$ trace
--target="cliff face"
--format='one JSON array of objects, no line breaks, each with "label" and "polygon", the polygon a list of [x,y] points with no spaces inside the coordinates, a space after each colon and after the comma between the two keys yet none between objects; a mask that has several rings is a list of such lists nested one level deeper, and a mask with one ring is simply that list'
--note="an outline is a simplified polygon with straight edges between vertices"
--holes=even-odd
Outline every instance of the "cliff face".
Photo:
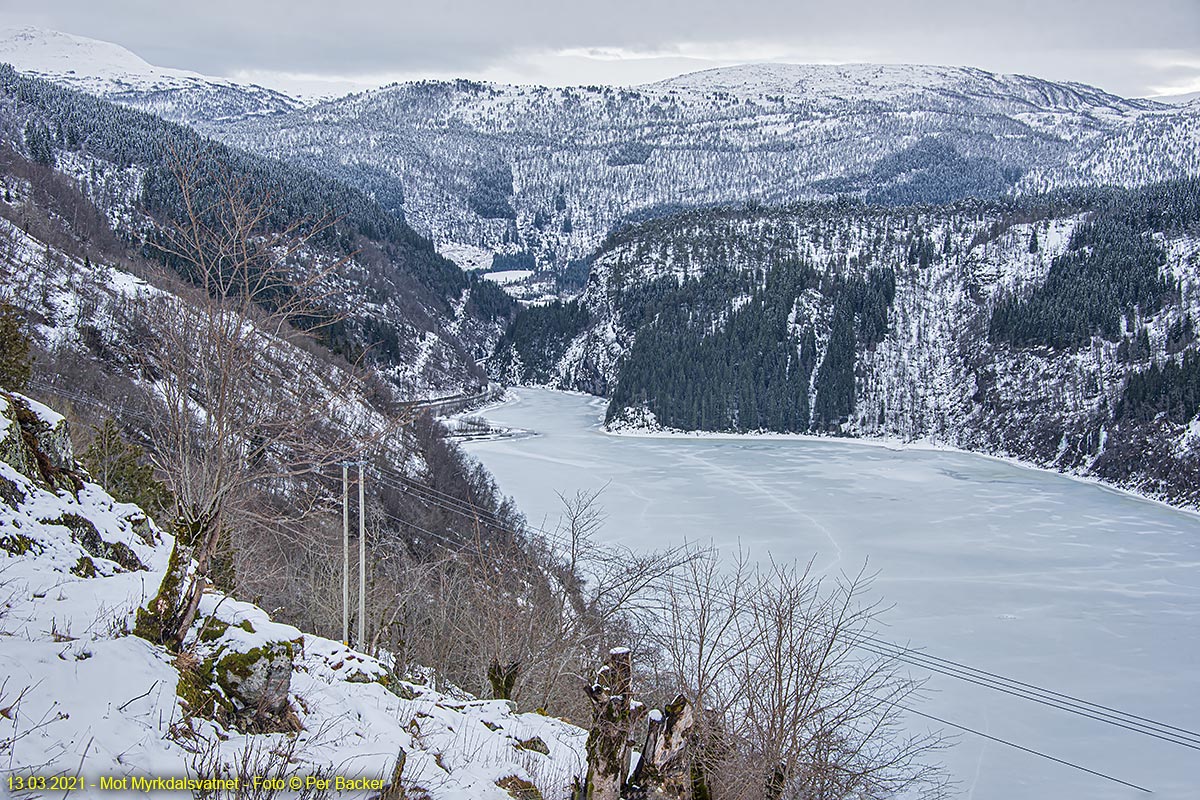
[{"label": "cliff face", "polygon": [[[1200,238],[1181,230],[1139,232],[1139,264],[1158,259],[1146,272],[1163,296],[1121,306],[1108,333],[1076,337],[1073,316],[1105,318],[1103,313],[1077,307],[1095,296],[1114,298],[1123,291],[1100,277],[1096,260],[1114,249],[1112,243],[1084,244],[1092,211],[1063,210],[1033,215],[986,207],[840,211],[825,206],[766,212],[738,211],[698,213],[636,227],[612,238],[597,254],[582,302],[588,322],[567,332],[559,346],[535,351],[509,339],[493,361],[499,377],[603,394],[612,398],[608,424],[753,431],[767,429],[927,440],[1105,479],[1182,505],[1198,503],[1200,436],[1190,372],[1197,350],[1194,321],[1200,320]],[[713,394],[711,386],[733,383],[735,391]],[[996,310],[1017,307],[1010,321]],[[779,347],[775,362],[761,354]]]}]

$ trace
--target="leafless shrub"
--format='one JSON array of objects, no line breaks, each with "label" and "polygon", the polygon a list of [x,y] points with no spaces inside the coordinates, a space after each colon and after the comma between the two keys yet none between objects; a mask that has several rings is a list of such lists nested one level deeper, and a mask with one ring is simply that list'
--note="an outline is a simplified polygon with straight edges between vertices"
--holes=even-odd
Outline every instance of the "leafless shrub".
[{"label": "leafless shrub", "polygon": [[[213,781],[192,791],[193,800],[272,800],[277,797],[297,798],[301,800],[321,800],[333,796],[331,774],[328,770],[302,771],[297,762],[297,737],[256,737],[247,741],[230,764],[223,759],[221,741],[208,739],[205,746],[194,755],[187,767],[187,775],[200,781]],[[235,784],[226,783],[230,779],[237,779]]]},{"label": "leafless shrub", "polygon": [[924,798],[942,796],[945,778],[925,760],[944,743],[938,735],[907,735],[901,725],[902,706],[918,696],[921,688],[893,659],[871,653],[856,646],[876,625],[879,607],[867,601],[871,579],[865,572],[829,579],[815,577],[810,568],[775,563],[754,568],[743,555],[723,570],[715,552],[689,562],[669,591],[670,623],[661,629],[661,646],[680,687],[699,710],[694,766],[714,798],[831,800],[892,797],[906,790]]},{"label": "leafless shrub", "polygon": [[526,538],[513,531],[490,531],[487,540],[480,534],[435,558],[394,553],[372,565],[379,620],[375,643],[395,654],[401,673],[411,665],[429,666],[445,679],[477,695],[513,700],[528,708],[542,708],[564,717],[582,721],[589,709],[578,691],[578,676],[588,671],[597,658],[617,643],[643,636],[658,606],[656,583],[691,555],[678,549],[641,555],[599,546],[592,538],[603,519],[592,492],[565,499],[562,535],[552,542]]},{"label": "leafless shrub", "polygon": [[[363,449],[385,432],[367,429],[331,431],[326,422],[351,400],[352,375],[330,373],[316,392],[311,385],[302,390],[286,377],[302,366],[291,343],[307,336],[297,325],[324,319],[329,279],[347,259],[294,269],[289,262],[333,222],[296,221],[280,229],[269,224],[273,208],[269,197],[260,196],[239,177],[203,168],[199,159],[177,159],[173,166],[183,208],[177,223],[166,223],[157,248],[197,287],[190,297],[150,296],[145,317],[154,331],[143,366],[154,379],[162,409],[150,426],[153,459],[175,492],[177,551],[159,593],[145,617],[140,632],[165,643],[180,644],[193,620],[202,590],[229,568],[228,544],[230,533],[279,523],[279,509],[307,510],[300,496],[304,479]],[[272,503],[269,498],[286,494],[287,502]]]}]

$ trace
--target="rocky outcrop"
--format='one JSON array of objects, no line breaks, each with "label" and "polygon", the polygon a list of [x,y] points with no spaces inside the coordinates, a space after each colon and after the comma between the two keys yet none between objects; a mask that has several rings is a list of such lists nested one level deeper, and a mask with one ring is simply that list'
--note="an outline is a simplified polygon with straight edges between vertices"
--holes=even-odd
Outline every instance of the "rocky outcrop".
[{"label": "rocky outcrop", "polygon": [[0,459],[44,488],[76,491],[83,486],[84,475],[76,464],[65,418],[28,397],[16,393],[0,390],[0,403],[4,404],[0,412]]}]

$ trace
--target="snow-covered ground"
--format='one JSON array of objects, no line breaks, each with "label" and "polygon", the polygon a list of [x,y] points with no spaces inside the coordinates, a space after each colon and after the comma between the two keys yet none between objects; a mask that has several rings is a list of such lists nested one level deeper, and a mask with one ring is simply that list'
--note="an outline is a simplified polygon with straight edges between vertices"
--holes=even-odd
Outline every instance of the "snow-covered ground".
[{"label": "snow-covered ground", "polygon": [[[172,541],[134,505],[116,502],[95,483],[53,491],[12,466],[14,461],[36,476],[28,451],[20,448],[13,402],[23,402],[51,428],[46,437],[62,444],[61,416],[31,401],[0,396],[0,797],[46,797],[43,791],[16,791],[8,781],[37,776],[79,776],[83,781],[72,796],[146,796],[138,791],[101,791],[100,778],[167,778],[209,774],[217,762],[236,770],[242,753],[249,753],[251,773],[302,777],[319,772],[349,780],[389,779],[399,753],[406,754],[402,782],[411,796],[445,800],[510,800],[512,787],[532,782],[547,800],[565,800],[571,780],[582,770],[584,730],[539,714],[516,714],[506,701],[474,700],[457,691],[441,692],[388,673],[383,663],[343,645],[272,621],[263,609],[210,590],[202,600],[197,624],[179,655],[130,634],[136,609],[154,596],[166,569]],[[285,733],[247,735],[188,714],[185,699],[198,696],[178,688],[182,674],[197,675],[198,659],[211,658],[220,675],[227,655],[252,654],[281,643],[294,653],[287,702],[302,728],[293,740]],[[70,463],[69,451],[59,446],[45,452],[68,454],[54,463]],[[337,796],[368,797],[369,791],[349,791]],[[223,675],[238,676],[236,662]],[[230,700],[222,683],[217,695]],[[281,751],[289,763],[269,755]]]},{"label": "snow-covered ground", "polygon": [[461,269],[469,271],[485,270],[491,267],[494,256],[492,251],[470,245],[452,242],[447,242],[438,246],[437,250],[440,255],[456,263]]},{"label": "snow-covered ground", "polygon": [[[637,548],[691,541],[710,542],[730,551],[740,544],[756,556],[809,560],[825,571],[855,571],[866,561],[877,572],[876,593],[891,608],[882,637],[975,667],[1182,727],[1196,729],[1200,706],[1200,516],[1059,475],[959,452],[858,446],[846,442],[781,438],[636,437],[607,435],[598,427],[604,400],[546,390],[518,389],[509,403],[481,412],[491,422],[536,431],[538,436],[467,443],[534,525],[551,524],[560,509],[556,493],[604,486],[605,538]],[[922,711],[1153,789],[1159,799],[1192,800],[1200,795],[1200,756],[1197,752],[935,674]],[[944,757],[964,797],[974,800],[1104,799],[1143,796],[1137,791],[965,734]]]}]

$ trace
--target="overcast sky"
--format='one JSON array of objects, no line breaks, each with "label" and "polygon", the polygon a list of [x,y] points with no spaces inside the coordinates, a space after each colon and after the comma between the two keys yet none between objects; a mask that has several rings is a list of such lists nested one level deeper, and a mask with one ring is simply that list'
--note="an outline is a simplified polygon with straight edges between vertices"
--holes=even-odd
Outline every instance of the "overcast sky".
[{"label": "overcast sky", "polygon": [[715,66],[762,61],[916,63],[966,65],[1092,84],[1127,97],[1200,91],[1200,0],[1010,0],[994,3],[953,0],[596,0],[583,4],[554,0],[341,0],[317,3],[310,0],[207,0],[188,4],[153,0],[0,0],[0,20],[5,25],[30,24],[119,43],[151,63],[289,88],[357,88],[422,77],[466,77],[510,82],[634,84]]}]

